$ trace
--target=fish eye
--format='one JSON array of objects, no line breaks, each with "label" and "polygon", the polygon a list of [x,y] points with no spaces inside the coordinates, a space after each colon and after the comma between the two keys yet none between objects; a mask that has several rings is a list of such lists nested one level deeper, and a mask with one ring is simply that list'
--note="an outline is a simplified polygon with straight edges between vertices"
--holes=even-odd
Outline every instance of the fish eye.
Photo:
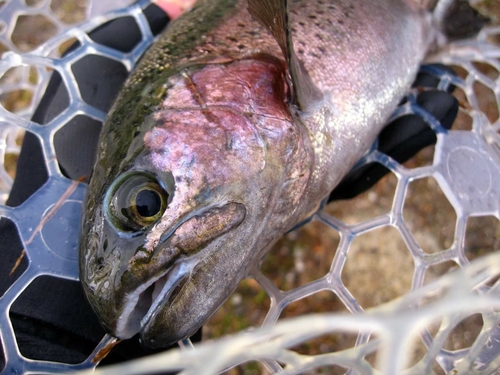
[{"label": "fish eye", "polygon": [[154,176],[141,172],[132,172],[120,176],[110,187],[105,199],[106,215],[109,222],[119,230],[131,232],[139,231],[156,222],[163,214],[167,207],[169,194],[162,188]]}]

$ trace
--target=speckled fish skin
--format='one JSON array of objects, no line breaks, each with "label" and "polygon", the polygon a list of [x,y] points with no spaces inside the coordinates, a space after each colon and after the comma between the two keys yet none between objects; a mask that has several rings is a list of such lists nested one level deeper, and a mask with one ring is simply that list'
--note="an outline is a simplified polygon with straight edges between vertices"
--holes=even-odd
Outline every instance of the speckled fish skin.
[{"label": "speckled fish skin", "polygon": [[[249,14],[246,1],[228,0],[202,0],[189,12],[173,22],[145,56],[122,90],[102,131],[99,152],[87,199],[80,243],[80,277],[89,300],[107,330],[118,338],[128,338],[139,332],[144,346],[163,347],[193,334],[217,309],[280,236],[317,209],[319,204],[370,146],[411,83],[433,39],[434,30],[430,13],[420,1],[404,0],[296,0],[288,4],[294,49],[321,95],[320,99],[302,108],[294,100],[293,91],[302,87],[291,86],[283,52],[271,33]],[[157,221],[139,230],[130,232],[117,230],[110,220],[106,202],[116,202],[110,187],[140,171],[153,176],[170,195],[168,207]]]}]

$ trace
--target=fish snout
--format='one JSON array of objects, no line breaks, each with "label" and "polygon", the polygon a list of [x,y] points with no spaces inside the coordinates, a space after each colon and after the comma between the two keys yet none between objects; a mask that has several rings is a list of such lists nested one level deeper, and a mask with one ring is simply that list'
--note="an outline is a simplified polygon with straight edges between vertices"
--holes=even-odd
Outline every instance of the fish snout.
[{"label": "fish snout", "polygon": [[[122,313],[118,318],[114,334],[121,338],[127,338],[140,331],[147,336],[151,332],[148,327],[166,324],[162,321],[163,310],[169,310],[173,302],[182,295],[187,282],[197,271],[220,247],[216,240],[223,237],[227,233],[238,227],[244,221],[246,214],[246,209],[244,205],[236,202],[229,202],[222,206],[209,208],[193,215],[177,226],[169,236],[161,241],[152,255],[147,258],[130,259],[128,270],[124,272],[121,282],[121,293],[129,286],[130,290],[121,297]],[[145,345],[155,347],[154,342],[161,342],[163,346],[166,339],[148,339],[144,338]]]}]

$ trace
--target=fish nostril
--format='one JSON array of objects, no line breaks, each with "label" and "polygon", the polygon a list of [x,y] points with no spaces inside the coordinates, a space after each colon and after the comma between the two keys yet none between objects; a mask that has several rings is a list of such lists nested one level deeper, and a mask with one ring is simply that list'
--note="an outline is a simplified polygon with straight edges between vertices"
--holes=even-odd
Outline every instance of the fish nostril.
[{"label": "fish nostril", "polygon": [[104,243],[103,244],[103,251],[106,251],[108,247],[108,239],[105,239]]},{"label": "fish nostril", "polygon": [[103,257],[98,257],[96,260],[97,270],[100,271],[104,268],[105,262]]}]

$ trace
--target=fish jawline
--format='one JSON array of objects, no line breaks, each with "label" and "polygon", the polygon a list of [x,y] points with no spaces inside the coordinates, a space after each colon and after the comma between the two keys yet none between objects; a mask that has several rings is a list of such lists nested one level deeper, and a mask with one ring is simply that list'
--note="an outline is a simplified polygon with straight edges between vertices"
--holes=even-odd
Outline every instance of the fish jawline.
[{"label": "fish jawline", "polygon": [[152,279],[128,295],[127,295],[123,312],[118,319],[116,327],[116,336],[123,339],[129,338],[142,331],[150,321],[154,319],[163,302],[167,300],[175,289],[191,272],[196,262],[184,260],[175,264],[158,277]]},{"label": "fish jawline", "polygon": [[160,292],[155,296],[149,309],[141,321],[141,330],[153,320],[164,301],[167,301],[175,289],[184,279],[190,275],[196,263],[195,259],[187,261],[185,260],[174,265],[166,275],[160,280],[165,282],[162,286],[159,282],[155,282],[155,293],[158,287]]}]

